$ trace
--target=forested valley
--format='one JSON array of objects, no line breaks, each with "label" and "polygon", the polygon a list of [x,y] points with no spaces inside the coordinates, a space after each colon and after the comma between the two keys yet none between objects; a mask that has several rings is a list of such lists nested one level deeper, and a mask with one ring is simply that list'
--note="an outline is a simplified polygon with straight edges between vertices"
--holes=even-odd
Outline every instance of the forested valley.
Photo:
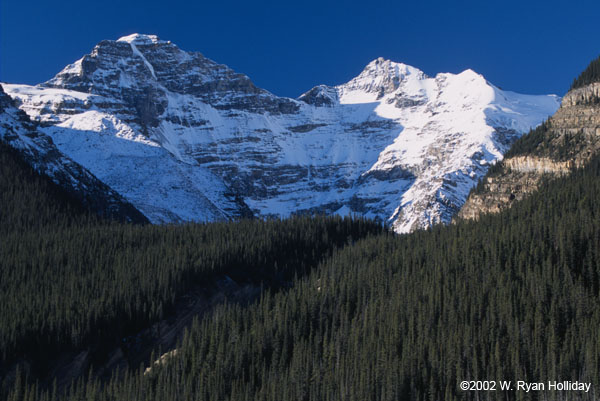
[{"label": "forested valley", "polygon": [[[567,176],[545,182],[539,191],[500,214],[400,236],[390,234],[378,224],[360,219],[301,217],[283,220],[161,226],[126,224],[100,220],[82,208],[48,180],[29,169],[9,147],[1,147],[0,280],[0,347],[3,379],[2,399],[13,400],[450,400],[479,399],[477,392],[464,392],[458,387],[461,380],[579,380],[593,383],[590,393],[568,394],[568,399],[597,400],[600,374],[600,248],[600,160]],[[91,370],[68,386],[58,387],[46,370],[53,359],[70,350],[93,347],[95,360],[101,360],[103,352],[171,312],[178,298],[199,283],[226,275],[240,281],[257,281],[263,288],[259,296],[246,303],[224,301],[192,323],[173,351],[154,363],[165,350],[157,350],[146,363],[100,377]],[[530,393],[497,391],[484,394],[491,400],[567,400],[562,392]]]}]

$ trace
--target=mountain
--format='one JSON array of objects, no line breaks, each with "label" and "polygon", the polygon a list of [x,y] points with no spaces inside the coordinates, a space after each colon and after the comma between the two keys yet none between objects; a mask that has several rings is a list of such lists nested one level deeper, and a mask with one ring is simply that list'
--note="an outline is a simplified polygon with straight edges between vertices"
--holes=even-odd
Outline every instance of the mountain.
[{"label": "mountain", "polygon": [[125,221],[136,222],[147,222],[147,218],[136,209],[120,195],[98,179],[86,169],[59,151],[49,136],[43,133],[35,123],[31,121],[25,113],[17,108],[13,100],[0,88],[0,145],[8,146],[39,173],[48,177],[56,184],[61,187],[78,203],[104,217]]},{"label": "mountain", "polygon": [[575,168],[581,168],[600,152],[600,58],[591,63],[587,69],[575,80],[571,89],[564,97],[558,111],[545,122],[527,135],[522,137],[506,154],[505,159],[488,172],[476,189],[470,194],[466,203],[458,214],[458,218],[477,219],[482,213],[497,212],[511,206],[514,201],[522,199],[537,190],[543,180],[567,174]]},{"label": "mountain", "polygon": [[449,222],[465,201],[471,188],[518,138],[558,109],[559,99],[555,96],[529,96],[501,90],[470,69],[459,74],[439,74],[432,78],[413,67],[380,58],[369,63],[359,76],[340,86],[317,86],[296,99],[282,98],[255,86],[250,79],[197,53],[181,51],[175,44],[152,35],[133,34],[114,41],[101,41],[90,53],[67,67],[49,81],[37,86],[3,84],[4,90],[19,103],[19,107],[41,126],[40,130],[53,139],[58,149],[114,189],[154,223],[195,220],[218,220],[241,216],[285,216],[298,213],[359,214],[386,222],[398,232],[406,232],[440,222]]}]

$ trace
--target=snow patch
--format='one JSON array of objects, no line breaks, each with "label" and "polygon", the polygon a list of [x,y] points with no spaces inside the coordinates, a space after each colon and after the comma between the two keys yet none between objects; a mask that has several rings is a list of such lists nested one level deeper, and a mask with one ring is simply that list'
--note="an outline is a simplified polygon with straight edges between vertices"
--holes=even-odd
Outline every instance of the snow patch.
[{"label": "snow patch", "polygon": [[122,38],[117,39],[117,42],[124,42],[132,44],[149,44],[168,43],[161,40],[156,35],[152,35],[135,33],[130,35],[121,37]]}]

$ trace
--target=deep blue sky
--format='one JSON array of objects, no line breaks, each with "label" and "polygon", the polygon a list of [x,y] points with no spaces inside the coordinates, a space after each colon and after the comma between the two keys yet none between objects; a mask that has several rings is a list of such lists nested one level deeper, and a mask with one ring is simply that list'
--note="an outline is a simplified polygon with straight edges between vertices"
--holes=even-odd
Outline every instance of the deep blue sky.
[{"label": "deep blue sky", "polygon": [[441,72],[459,72],[469,67],[482,74],[491,82],[505,89],[534,94],[551,93],[563,95],[576,75],[600,54],[600,1],[487,1],[377,1],[333,1],[325,0],[265,1],[211,0],[190,4],[190,0],[124,0],[84,1],[80,0],[32,1],[2,0],[0,4],[0,82],[35,84],[49,79],[64,67],[90,51],[96,43],[104,39],[114,39],[135,32],[156,34],[163,39],[172,41],[184,50],[197,51],[216,61],[248,75],[258,85],[278,95],[294,97],[318,84],[340,84],[357,75],[369,61],[379,56],[412,65],[431,75]]}]

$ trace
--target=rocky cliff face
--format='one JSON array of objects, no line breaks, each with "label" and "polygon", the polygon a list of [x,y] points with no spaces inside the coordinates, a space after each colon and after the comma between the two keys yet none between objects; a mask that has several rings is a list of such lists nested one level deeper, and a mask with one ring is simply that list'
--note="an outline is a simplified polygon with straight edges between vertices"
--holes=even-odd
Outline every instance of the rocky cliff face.
[{"label": "rocky cliff face", "polygon": [[553,174],[561,174],[568,173],[574,166],[573,161],[555,161],[548,157],[524,156],[515,156],[505,160],[503,164],[508,170],[513,170],[517,172],[526,173]]},{"label": "rocky cliff face", "polygon": [[593,83],[584,87],[572,90],[564,97],[560,108],[545,124],[546,128],[530,134],[522,146],[518,142],[515,149],[510,151],[507,156],[493,171],[485,177],[478,190],[472,193],[458,215],[459,218],[473,219],[484,213],[497,212],[509,207],[512,201],[521,199],[536,189],[543,177],[550,177],[567,173],[574,168],[582,167],[594,155],[600,151],[600,83]]},{"label": "rocky cliff face", "polygon": [[121,196],[97,178],[86,169],[59,151],[54,144],[51,138],[40,131],[38,126],[30,120],[27,114],[17,108],[13,100],[0,88],[0,141],[5,142],[20,153],[23,158],[39,173],[49,176],[54,182],[62,187],[86,207],[102,216],[123,221],[138,222],[147,222],[147,218]]},{"label": "rocky cliff face", "polygon": [[517,138],[556,110],[559,100],[554,96],[527,96],[499,90],[473,71],[429,77],[414,67],[381,59],[373,60],[358,77],[340,86],[318,85],[295,100],[278,97],[255,86],[249,78],[196,53],[184,52],[173,44],[151,35],[136,34],[113,41],[101,41],[92,52],[60,72],[56,77],[40,86],[4,85],[5,90],[19,103],[19,107],[43,126],[43,132],[52,138],[58,149],[82,165],[132,203],[154,222],[221,219],[251,214],[259,216],[285,216],[295,213],[354,213],[378,219],[394,227],[398,233],[449,221],[465,201],[471,187]]},{"label": "rocky cliff face", "polygon": [[466,219],[477,219],[481,214],[490,213],[497,213],[510,206],[512,202],[520,200],[537,189],[543,174],[536,171],[504,170],[502,174],[486,176],[484,179],[484,189],[479,192],[472,192],[456,217]]}]

